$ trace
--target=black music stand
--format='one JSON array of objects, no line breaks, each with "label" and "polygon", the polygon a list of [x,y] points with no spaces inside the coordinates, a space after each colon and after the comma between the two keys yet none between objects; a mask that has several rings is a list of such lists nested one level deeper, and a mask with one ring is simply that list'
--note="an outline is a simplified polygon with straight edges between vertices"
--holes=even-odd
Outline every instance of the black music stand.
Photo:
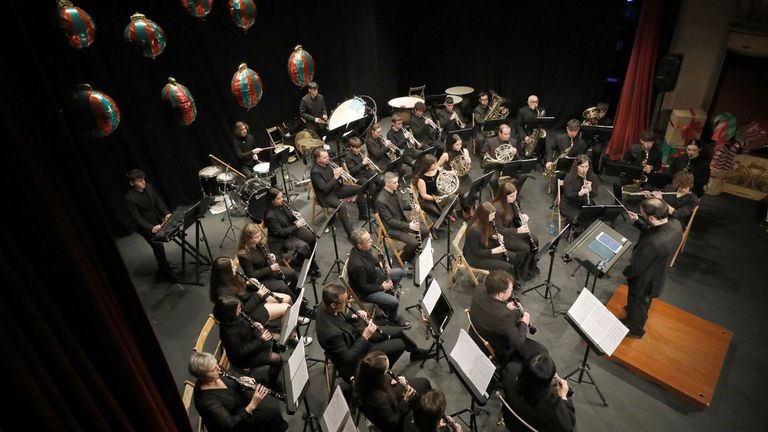
[{"label": "black music stand", "polygon": [[[601,142],[607,144],[612,136],[613,126],[587,125],[582,125],[580,129],[582,138],[587,142],[587,153],[590,154],[590,159],[592,159],[591,155],[594,146]],[[603,156],[601,153],[597,161],[599,165],[592,170],[597,174],[597,172],[602,171],[601,161],[603,160]],[[603,180],[598,175],[598,176],[602,182]]]},{"label": "black music stand", "polygon": [[586,227],[591,225],[594,222],[598,220],[611,223],[613,225],[616,218],[624,211],[624,207],[621,205],[590,205],[581,207],[577,221],[578,225]]},{"label": "black music stand", "polygon": [[403,157],[401,156],[397,158],[389,162],[389,163],[385,169],[384,172],[388,172],[399,173],[399,171],[403,163]]},{"label": "black music stand", "polygon": [[605,171],[607,175],[615,176],[620,178],[624,184],[629,184],[633,181],[640,180],[643,174],[642,166],[634,165],[619,161],[609,161],[606,166]]},{"label": "black music stand", "polygon": [[504,164],[499,178],[508,177],[515,179],[519,195],[520,194],[524,185],[526,180],[530,177],[535,179],[535,177],[531,174],[539,161],[535,158],[530,159],[523,159],[515,160],[505,163]]},{"label": "black music stand", "polygon": [[[336,233],[336,227],[334,221],[339,210],[344,204],[342,201],[337,207],[330,210],[326,221],[321,228],[317,231],[320,235],[322,237],[326,227],[330,226],[334,246],[335,260],[329,267],[328,271],[322,283],[325,284],[336,266],[336,274],[341,275],[343,263],[340,259],[338,249]],[[317,241],[319,243],[319,237]]]},{"label": "black music stand", "polygon": [[436,107],[444,105],[445,100],[448,95],[445,92],[440,94],[425,95],[425,105],[429,107]]},{"label": "black music stand", "polygon": [[299,288],[306,288],[306,282],[308,275],[312,285],[314,296],[315,301],[315,305],[313,309],[317,309],[316,308],[319,303],[319,300],[316,286],[316,282],[319,277],[310,275],[311,265],[314,259],[317,248],[317,241],[314,246],[309,257],[305,259],[300,270],[298,281],[296,286]]},{"label": "black music stand", "polygon": [[[178,282],[181,284],[192,284],[201,286],[203,285],[200,281],[200,273],[206,269],[200,270],[201,264],[207,267],[211,265],[212,260],[212,256],[205,232],[202,224],[200,220],[209,209],[213,197],[205,198],[189,206],[181,206],[174,210],[174,214],[178,212],[183,221],[178,233],[173,235],[170,240],[180,246],[182,251],[181,268],[181,275],[184,276],[186,272],[186,254],[188,253],[195,257],[195,282],[188,281]],[[186,238],[188,235],[185,231],[194,224],[195,226],[195,245],[191,244]],[[208,256],[201,254],[199,249],[201,237],[205,244]]]},{"label": "black music stand", "polygon": [[[450,417],[455,417],[459,419],[468,427],[470,432],[477,432],[478,429],[476,417],[479,413],[486,412],[482,407],[490,400],[489,390],[496,388],[498,384],[495,373],[491,379],[486,389],[479,389],[473,383],[473,376],[468,374],[464,371],[472,368],[472,365],[464,365],[449,355],[447,359],[450,369],[459,380],[471,397],[471,406],[457,412],[450,414]],[[469,340],[467,343],[474,347],[478,352],[473,354],[478,355],[482,354],[479,347],[473,342],[471,338],[464,329],[460,329],[460,333],[464,333]],[[464,413],[469,413],[470,417],[469,423],[461,417]]]},{"label": "black music stand", "polygon": [[[632,242],[600,220],[594,220],[584,232],[569,246],[564,255],[567,259],[576,261],[580,264],[571,276],[575,275],[579,268],[584,267],[587,271],[584,286],[585,290],[589,285],[590,276],[593,276],[591,291],[594,295],[595,286],[597,278],[602,278],[630,248]],[[618,207],[619,211],[623,210],[622,206],[603,206],[607,207]]]},{"label": "black music stand", "polygon": [[291,196],[298,196],[298,193],[289,193],[288,186],[286,178],[285,167],[288,163],[290,155],[290,151],[286,149],[274,154],[270,161],[269,172],[275,172],[279,167],[283,183],[283,188],[285,192],[285,197],[289,204],[291,201]]},{"label": "black music stand", "polygon": [[509,118],[501,118],[499,119],[493,119],[487,120],[483,123],[481,127],[481,131],[486,132],[490,131],[494,132],[494,137],[498,133],[498,129],[501,124],[507,124],[509,127]]},{"label": "black music stand", "polygon": [[374,180],[378,177],[378,174],[374,174],[369,178],[359,185],[360,189],[358,193],[358,198],[362,195],[366,205],[366,221],[363,225],[367,224],[369,229],[369,233],[373,234],[372,214],[371,216],[370,200],[369,191],[370,187],[376,183]]},{"label": "black music stand", "polygon": [[[522,295],[534,290],[547,301],[550,303],[553,317],[556,315],[553,298],[555,294],[551,293],[553,287],[558,293],[562,290],[557,285],[551,282],[553,270],[554,259],[560,240],[566,232],[570,229],[571,225],[567,224],[557,235],[546,244],[546,247],[540,247],[535,259],[538,262],[545,249],[550,257],[547,279],[543,282],[533,287],[527,289],[522,292]],[[543,294],[538,291],[538,288],[542,287],[542,286],[546,288]]]},{"label": "black music stand", "polygon": [[525,130],[536,129],[545,129],[545,127],[551,126],[555,122],[556,118],[552,116],[543,116],[541,117],[537,117],[528,119],[523,121],[523,126]]},{"label": "black music stand", "polygon": [[465,202],[469,207],[473,208],[477,202],[482,201],[482,191],[490,182],[490,180],[494,173],[495,172],[491,171],[474,180],[468,192],[464,196]]},{"label": "black music stand", "polygon": [[[419,300],[418,307],[423,316],[426,316],[426,322],[429,335],[434,339],[428,350],[428,356],[422,360],[420,368],[423,368],[427,360],[434,358],[438,364],[441,358],[448,359],[444,346],[443,333],[451,319],[453,315],[454,310],[447,298],[438,285],[434,288],[440,291],[439,297],[428,314],[423,313],[428,310],[424,302],[424,296]],[[426,284],[425,295],[430,288],[432,283],[431,280]],[[430,269],[430,273],[435,270],[436,264]]]},{"label": "black music stand", "polygon": [[[450,274],[452,261],[454,257],[451,251],[451,245],[450,241],[451,233],[451,225],[449,220],[446,224],[447,229],[446,240],[446,244],[447,246],[446,251],[434,264],[440,263],[445,257],[447,263],[443,265]],[[432,230],[437,231],[447,219],[447,215],[451,212],[459,196],[455,195],[444,207],[441,214],[433,225]]]},{"label": "black music stand", "polygon": [[608,406],[607,402],[590,371],[590,367],[588,363],[588,357],[591,349],[601,356],[606,354],[597,345],[593,343],[583,330],[579,324],[566,314],[564,318],[586,343],[587,345],[581,364],[562,378],[567,380],[579,371],[579,376],[576,382],[582,384],[585,372],[590,379],[586,383],[594,386],[598,394],[603,402],[604,406]]},{"label": "black music stand", "polygon": [[[450,134],[456,134],[460,136],[461,140],[465,143],[468,143],[469,141],[473,136],[474,129],[470,126],[463,129],[453,130],[455,131],[450,132]],[[465,145],[466,148],[466,144]]]}]

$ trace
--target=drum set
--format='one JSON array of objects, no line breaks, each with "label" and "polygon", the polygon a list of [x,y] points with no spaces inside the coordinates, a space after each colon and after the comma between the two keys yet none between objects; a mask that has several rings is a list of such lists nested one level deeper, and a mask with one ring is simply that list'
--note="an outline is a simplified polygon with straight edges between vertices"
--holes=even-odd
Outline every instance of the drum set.
[{"label": "drum set", "polygon": [[[200,187],[204,198],[220,196],[234,200],[239,200],[245,209],[246,215],[254,221],[261,221],[263,218],[263,206],[260,206],[258,202],[260,198],[264,197],[267,191],[271,186],[269,181],[259,176],[252,177],[239,186],[237,181],[238,177],[235,173],[221,167],[213,165],[202,168],[198,173]],[[269,167],[269,163],[256,164],[257,167],[266,164],[267,172]],[[230,208],[227,204],[227,212]],[[234,196],[231,192],[235,192]]]}]

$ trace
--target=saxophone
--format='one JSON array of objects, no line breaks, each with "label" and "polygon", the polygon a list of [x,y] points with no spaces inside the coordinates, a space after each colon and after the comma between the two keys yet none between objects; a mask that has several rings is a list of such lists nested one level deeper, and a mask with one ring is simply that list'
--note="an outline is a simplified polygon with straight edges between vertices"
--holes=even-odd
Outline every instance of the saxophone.
[{"label": "saxophone", "polygon": [[[538,127],[533,129],[532,133],[525,138],[524,143],[524,154],[525,158],[530,158],[533,153],[540,138],[546,138],[546,131],[543,129]],[[540,112],[537,108],[536,112],[537,112],[536,118],[543,117],[545,114],[546,110],[541,110]]]},{"label": "saxophone", "polygon": [[567,156],[567,155],[574,145],[574,140],[571,136],[570,140],[570,144],[553,162],[553,163],[549,169],[545,170],[544,177],[551,178],[556,172],[557,168],[557,164],[560,159]]}]

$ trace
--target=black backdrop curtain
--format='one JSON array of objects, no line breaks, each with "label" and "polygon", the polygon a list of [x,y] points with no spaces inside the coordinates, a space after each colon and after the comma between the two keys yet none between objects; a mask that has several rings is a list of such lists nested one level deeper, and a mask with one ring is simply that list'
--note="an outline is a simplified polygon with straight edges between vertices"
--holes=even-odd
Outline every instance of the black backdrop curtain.
[{"label": "black backdrop curtain", "polygon": [[[624,2],[550,0],[538,2],[387,2],[359,1],[258,2],[257,22],[245,33],[230,22],[225,1],[217,1],[205,21],[189,16],[178,1],[109,1],[83,0],[76,3],[93,17],[98,28],[95,44],[81,52],[70,49],[48,13],[27,10],[24,15],[33,45],[44,53],[41,66],[60,105],[64,105],[70,87],[84,81],[113,97],[122,111],[121,125],[111,136],[99,140],[78,138],[80,153],[113,232],[126,234],[122,196],[127,186],[122,174],[132,167],[143,168],[171,206],[195,200],[199,195],[197,172],[208,163],[209,152],[231,162],[235,157],[229,141],[234,121],[245,120],[258,140],[267,140],[265,128],[296,116],[299,98],[306,92],[290,83],[286,69],[288,56],[298,42],[313,55],[317,66],[315,77],[331,108],[355,95],[368,94],[376,100],[381,116],[390,115],[387,100],[404,94],[409,86],[427,84],[427,93],[442,93],[448,86],[467,85],[479,90],[490,88],[509,98],[513,113],[532,92],[538,94],[548,114],[558,117],[558,127],[603,97],[607,75],[617,60],[615,41],[621,26]],[[152,61],[130,50],[121,33],[137,10],[163,27],[168,41],[165,52]],[[188,87],[197,102],[197,120],[187,128],[175,125],[160,101],[160,92],[169,75]],[[259,73],[264,83],[264,95],[259,105],[248,112],[236,104],[229,91],[230,80],[241,61]]]}]

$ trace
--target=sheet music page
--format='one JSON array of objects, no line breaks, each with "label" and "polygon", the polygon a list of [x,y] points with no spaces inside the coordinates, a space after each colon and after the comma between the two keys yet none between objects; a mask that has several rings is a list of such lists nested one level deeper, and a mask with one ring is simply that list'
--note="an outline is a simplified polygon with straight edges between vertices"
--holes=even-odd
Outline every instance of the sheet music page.
[{"label": "sheet music page", "polygon": [[580,327],[593,343],[609,356],[613,353],[629,330],[587,289],[582,289],[581,293],[569,310],[568,314]]},{"label": "sheet music page", "polygon": [[420,285],[424,280],[434,265],[433,260],[434,251],[431,244],[431,238],[427,237],[425,241],[422,242],[423,248],[418,258],[417,267],[417,271],[415,275],[417,281]]},{"label": "sheet music page", "polygon": [[290,404],[297,405],[297,399],[300,395],[305,385],[308,381],[308,370],[305,357],[305,351],[303,343],[298,343],[294,351],[289,358],[288,361],[289,372],[291,379],[289,396],[291,397]]},{"label": "sheet music page", "polygon": [[340,387],[337,386],[322,416],[322,418],[326,426],[328,432],[335,432],[341,430],[342,423],[349,412],[349,409]]},{"label": "sheet music page", "polygon": [[352,420],[351,415],[348,420],[345,423],[342,432],[359,432],[358,428],[356,426]]},{"label": "sheet music page", "polygon": [[304,293],[304,288],[302,288],[295,303],[289,306],[288,313],[284,314],[283,321],[281,328],[281,334],[278,343],[283,346],[286,345],[288,339],[293,331],[296,327]]},{"label": "sheet music page", "polygon": [[494,365],[486,356],[462,327],[456,344],[449,355],[458,364],[473,386],[477,389],[479,394],[486,394],[495,369]]},{"label": "sheet music page", "polygon": [[426,309],[427,315],[431,315],[432,311],[440,297],[441,293],[440,287],[436,279],[433,279],[422,301]]}]

